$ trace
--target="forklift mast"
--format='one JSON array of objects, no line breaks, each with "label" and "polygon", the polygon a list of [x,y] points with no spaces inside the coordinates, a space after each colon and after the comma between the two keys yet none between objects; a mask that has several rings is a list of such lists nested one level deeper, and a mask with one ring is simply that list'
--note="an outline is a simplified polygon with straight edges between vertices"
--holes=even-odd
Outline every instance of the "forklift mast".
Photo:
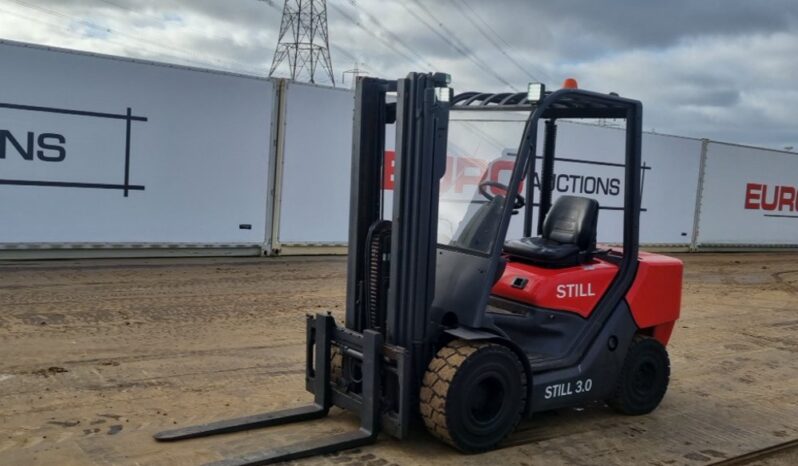
[{"label": "forklift mast", "polygon": [[[434,295],[437,238],[439,182],[445,171],[450,90],[447,86],[448,75],[411,73],[404,79],[390,81],[372,78],[360,78],[356,90],[352,162],[346,327],[358,331],[368,329],[384,331],[385,343],[409,349],[412,356],[413,373],[422,373],[431,353],[426,332],[427,314]],[[385,201],[383,181],[385,169],[385,125],[396,124],[396,164],[394,168],[393,199],[391,221],[383,220]],[[387,102],[394,92],[397,102]]]}]

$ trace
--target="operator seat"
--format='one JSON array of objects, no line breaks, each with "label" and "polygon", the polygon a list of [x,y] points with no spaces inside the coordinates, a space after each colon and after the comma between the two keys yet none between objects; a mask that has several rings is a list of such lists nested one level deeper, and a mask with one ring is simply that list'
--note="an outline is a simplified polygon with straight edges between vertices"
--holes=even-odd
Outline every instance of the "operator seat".
[{"label": "operator seat", "polygon": [[550,268],[559,268],[579,265],[592,259],[592,255],[596,247],[596,237],[599,203],[594,199],[583,197],[564,195],[557,199],[544,220],[542,236],[505,241],[504,252],[512,258]]}]

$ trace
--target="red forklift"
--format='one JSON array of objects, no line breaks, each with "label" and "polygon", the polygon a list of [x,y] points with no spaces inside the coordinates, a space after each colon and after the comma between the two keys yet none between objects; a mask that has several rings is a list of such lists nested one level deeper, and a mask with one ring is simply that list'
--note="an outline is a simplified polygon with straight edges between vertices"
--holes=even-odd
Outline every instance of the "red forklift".
[{"label": "red forklift", "polygon": [[[345,325],[338,325],[329,313],[307,316],[306,385],[315,398],[309,405],[157,433],[156,440],[172,441],[321,418],[334,406],[359,414],[361,426],[352,432],[266,449],[212,464],[221,465],[262,465],[358,447],[375,441],[381,431],[405,439],[412,424],[420,418],[433,435],[463,452],[472,453],[494,449],[522,419],[543,411],[602,402],[622,413],[636,416],[654,411],[666,392],[670,374],[667,344],[680,311],[682,263],[676,259],[638,251],[641,204],[641,103],[636,100],[578,89],[572,85],[549,93],[542,84],[531,84],[527,93],[452,93],[448,75],[413,73],[400,80],[360,78],[356,90],[352,165],[347,293]],[[561,119],[620,119],[625,121],[622,206],[612,207],[623,216],[623,248],[597,247],[597,224],[602,207],[596,199],[569,195],[553,196],[557,121]],[[493,163],[484,164],[470,200],[442,198],[441,181],[454,165],[447,162],[451,118],[461,112],[501,112],[525,115],[516,153],[492,156],[501,161],[504,179]],[[396,133],[391,200],[385,193],[386,130],[394,124]],[[512,215],[522,213],[523,237],[506,241]],[[540,200],[535,203],[533,179],[540,179]],[[542,150],[538,150],[538,127],[543,126]],[[543,160],[539,174],[536,159]],[[447,234],[438,230],[445,222]]]}]

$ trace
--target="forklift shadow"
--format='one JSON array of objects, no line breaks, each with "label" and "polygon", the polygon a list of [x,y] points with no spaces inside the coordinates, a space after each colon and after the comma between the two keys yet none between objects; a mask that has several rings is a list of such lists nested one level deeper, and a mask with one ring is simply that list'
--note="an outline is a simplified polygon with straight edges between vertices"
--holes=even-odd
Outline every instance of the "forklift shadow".
[{"label": "forklift shadow", "polygon": [[[546,442],[550,440],[612,429],[629,422],[629,418],[617,413],[602,403],[580,408],[567,408],[537,413],[531,419],[523,420],[512,434],[493,451],[497,451]],[[407,440],[400,441],[385,434],[381,435],[376,447],[367,447],[361,450],[389,458],[401,459],[412,464],[431,464],[436,459],[447,465],[450,458],[459,458],[459,462],[464,461],[463,454],[430,434],[419,419],[412,424]],[[342,412],[335,410],[334,416],[340,419],[349,418]],[[396,460],[397,464],[404,464],[404,461]],[[484,453],[490,455],[490,451]],[[465,464],[471,464],[467,460]]]},{"label": "forklift shadow", "polygon": [[596,404],[579,408],[565,408],[537,413],[531,418],[522,420],[514,432],[500,444],[499,448],[507,448],[540,442],[552,439],[594,431],[606,430],[618,426],[629,417],[618,414],[610,408],[603,404]]}]

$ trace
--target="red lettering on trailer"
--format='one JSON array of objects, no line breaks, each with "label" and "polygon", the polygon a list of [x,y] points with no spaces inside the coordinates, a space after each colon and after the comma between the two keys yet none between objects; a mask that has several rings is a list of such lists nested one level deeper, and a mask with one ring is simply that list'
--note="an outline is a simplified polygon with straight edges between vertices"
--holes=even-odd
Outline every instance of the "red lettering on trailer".
[{"label": "red lettering on trailer", "polygon": [[[441,193],[449,192],[453,187],[455,193],[463,193],[465,186],[476,186],[487,179],[493,181],[508,184],[515,164],[515,160],[496,160],[489,163],[483,160],[475,158],[447,156],[446,163],[446,171],[441,180]],[[384,158],[383,190],[393,190],[395,186],[395,165],[396,155],[394,150],[386,150]],[[500,188],[490,187],[490,191],[495,195],[507,195]],[[519,187],[519,192],[523,192],[524,184],[523,179]]]},{"label": "red lettering on trailer", "polygon": [[[465,186],[471,185],[476,186],[484,179],[485,167],[485,162],[481,160],[472,158],[447,156],[446,163],[446,171],[444,175],[441,179],[441,192],[446,193],[454,186],[455,192],[462,193]],[[383,189],[388,190],[393,190],[395,186],[395,167],[396,155],[394,150],[386,150],[384,160]],[[501,167],[511,172],[513,168],[513,162],[507,160],[507,167]],[[499,170],[495,170],[496,177],[491,176],[491,180],[497,181]]]},{"label": "red lettering on trailer", "polygon": [[778,210],[782,211],[785,206],[791,211],[798,210],[798,205],[796,205],[796,189],[792,187],[786,186],[781,186],[781,193],[779,197],[779,201]]},{"label": "red lettering on trailer", "polygon": [[762,185],[753,183],[748,183],[746,186],[745,209],[754,210],[758,209],[758,204],[757,202],[760,198],[759,190],[760,192]]},{"label": "red lettering on trailer", "polygon": [[446,171],[444,175],[441,180],[440,191],[444,193],[448,191],[451,187],[453,183],[454,173],[452,167],[454,163],[455,158],[447,155],[446,162]]},{"label": "red lettering on trailer", "polygon": [[776,209],[778,203],[777,198],[779,190],[779,187],[776,187],[772,192],[773,194],[771,203],[767,201],[768,197],[767,195],[768,189],[768,185],[762,185],[762,193],[761,208],[765,210],[772,211]]},{"label": "red lettering on trailer", "polygon": [[798,188],[792,186],[778,185],[771,186],[766,184],[752,183],[747,183],[746,186],[744,209],[751,210],[782,211],[794,212],[798,211]]},{"label": "red lettering on trailer", "polygon": [[[489,164],[489,180],[498,182],[507,185],[509,184],[511,176],[515,166],[515,160],[495,160]],[[497,187],[490,187],[492,194],[506,196],[506,192]],[[525,180],[522,180],[519,186],[519,193],[524,193],[524,186]],[[501,174],[506,172],[506,176],[502,178]]]},{"label": "red lettering on trailer", "polygon": [[[448,155],[446,159],[446,171],[440,182],[440,194],[463,194],[468,186],[475,187],[487,180],[508,185],[515,165],[515,160],[504,156],[490,161],[478,158]],[[613,196],[618,196],[621,189],[621,179],[568,174],[555,175],[550,189],[564,193]],[[394,190],[395,150],[386,150],[385,155],[383,189]],[[761,209],[759,202],[762,198],[761,190],[764,185],[749,183],[747,187],[745,209]],[[491,186],[486,189],[493,195],[506,196],[506,192],[497,186]],[[519,193],[525,193],[525,182],[523,178],[519,185]],[[533,183],[536,189],[540,189],[537,172]],[[798,195],[798,189],[794,192]]]}]

